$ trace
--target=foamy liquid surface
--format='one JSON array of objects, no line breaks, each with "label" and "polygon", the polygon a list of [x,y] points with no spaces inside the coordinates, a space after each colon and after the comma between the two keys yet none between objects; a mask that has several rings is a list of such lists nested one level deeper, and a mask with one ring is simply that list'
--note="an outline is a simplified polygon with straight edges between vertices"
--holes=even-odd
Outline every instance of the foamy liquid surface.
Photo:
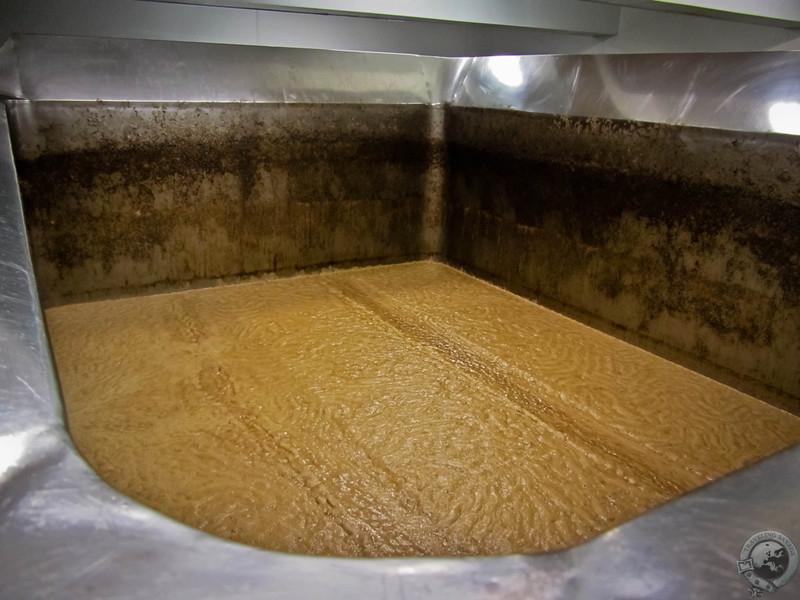
[{"label": "foamy liquid surface", "polygon": [[699,485],[800,441],[800,420],[748,396],[441,264],[417,262],[143,297],[50,308],[46,314],[73,437],[89,464],[115,489],[178,520],[221,537],[278,551],[348,556],[402,556],[499,554],[551,550],[577,544]]}]

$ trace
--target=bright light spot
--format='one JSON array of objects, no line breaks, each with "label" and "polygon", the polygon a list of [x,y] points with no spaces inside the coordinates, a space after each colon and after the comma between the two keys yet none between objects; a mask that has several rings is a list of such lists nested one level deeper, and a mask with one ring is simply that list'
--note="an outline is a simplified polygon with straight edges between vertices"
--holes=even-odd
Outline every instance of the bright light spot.
[{"label": "bright light spot", "polygon": [[0,438],[0,478],[13,467],[17,465],[25,450],[26,444],[26,439],[27,435],[24,433],[13,435],[7,435]]},{"label": "bright light spot", "polygon": [[778,102],[771,105],[769,109],[769,118],[772,130],[779,133],[800,135],[800,103],[794,102]]},{"label": "bright light spot", "polygon": [[488,67],[493,76],[502,84],[509,87],[519,87],[524,83],[524,78],[519,56],[493,56],[488,59]]},{"label": "bright light spot", "polygon": [[396,572],[399,575],[421,575],[432,574],[447,571],[448,567],[436,561],[426,563],[422,563],[418,561],[414,561],[410,564],[406,564],[398,566]]}]

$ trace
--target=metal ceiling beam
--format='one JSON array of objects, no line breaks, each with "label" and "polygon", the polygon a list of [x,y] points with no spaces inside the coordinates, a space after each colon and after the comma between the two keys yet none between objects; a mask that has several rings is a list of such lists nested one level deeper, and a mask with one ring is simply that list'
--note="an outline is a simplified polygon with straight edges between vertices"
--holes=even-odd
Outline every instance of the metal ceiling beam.
[{"label": "metal ceiling beam", "polygon": [[408,0],[401,2],[394,0],[277,0],[142,0],[149,1],[195,4],[287,12],[345,15],[386,19],[437,21],[495,25],[601,36],[617,35],[620,10],[618,7],[577,0]]},{"label": "metal ceiling beam", "polygon": [[596,3],[669,12],[674,12],[734,21],[744,22],[788,28],[800,28],[800,3],[796,0],[773,0],[758,2],[754,0],[696,0],[692,2],[680,2],[672,0],[587,0]]}]

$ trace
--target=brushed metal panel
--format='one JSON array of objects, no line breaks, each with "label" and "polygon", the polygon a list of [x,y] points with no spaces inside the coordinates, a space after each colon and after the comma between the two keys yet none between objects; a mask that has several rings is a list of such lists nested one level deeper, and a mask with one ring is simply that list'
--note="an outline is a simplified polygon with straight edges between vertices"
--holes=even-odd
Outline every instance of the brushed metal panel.
[{"label": "brushed metal panel", "polygon": [[583,33],[594,35],[613,35],[617,33],[619,9],[609,6],[598,6],[594,3],[577,0],[530,0],[524,3],[506,0],[471,0],[467,1],[441,0],[411,1],[399,3],[388,0],[318,0],[314,2],[299,0],[285,0],[277,2],[266,0],[150,0],[162,2],[173,2],[220,6],[251,8],[276,11],[351,15],[364,17],[417,20],[432,20],[463,23],[473,23]]},{"label": "brushed metal panel", "polygon": [[610,55],[494,57],[479,57],[471,62],[461,85],[454,92],[453,105],[510,109],[538,113],[607,118],[715,128],[736,131],[778,131],[779,127],[770,118],[770,109],[775,103],[800,101],[800,55],[792,52],[765,53]]},{"label": "brushed metal panel", "polygon": [[202,44],[197,43],[44,36],[16,36],[0,51],[0,91],[7,96],[35,100],[60,100],[140,102],[240,102],[445,104],[586,117],[597,117],[745,131],[794,133],[790,121],[800,122],[800,54],[791,52],[718,53],[714,54],[545,55],[447,58],[407,55]]},{"label": "brushed metal panel", "polygon": [[13,36],[11,43],[16,45],[17,64],[23,98],[39,100],[223,102],[392,103],[430,103],[432,98],[422,72],[422,58],[418,56],[243,46],[232,46],[195,43],[46,36]]},{"label": "brushed metal panel", "polygon": [[795,28],[800,27],[800,6],[793,0],[775,0],[757,3],[750,0],[705,0],[690,2],[678,2],[670,0],[589,0],[595,2],[657,11],[683,13],[717,19],[761,24],[789,28]]}]

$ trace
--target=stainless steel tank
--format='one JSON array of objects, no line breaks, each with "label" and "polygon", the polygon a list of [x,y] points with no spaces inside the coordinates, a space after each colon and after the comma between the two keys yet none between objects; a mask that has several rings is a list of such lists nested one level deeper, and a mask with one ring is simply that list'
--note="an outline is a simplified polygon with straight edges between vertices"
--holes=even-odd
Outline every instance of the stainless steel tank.
[{"label": "stainless steel tank", "polygon": [[[439,257],[791,411],[800,408],[800,283],[800,136],[800,59],[793,53],[686,55],[503,57],[453,59],[161,42],[23,36],[12,38],[0,51],[0,158],[0,514],[0,596],[12,598],[305,598],[310,597],[459,598],[733,598],[769,588],[745,579],[750,536],[774,530],[800,543],[800,450],[792,449],[723,478],[575,548],[549,554],[455,559],[345,559],[286,555],[246,547],[202,534],[135,503],[106,486],[79,457],[67,432],[40,307],[63,302],[194,286],[251,274]],[[115,208],[98,222],[70,202],[76,191]],[[257,153],[282,153],[266,187]],[[200,239],[178,232],[175,211],[209,234]],[[215,192],[188,207],[179,203],[200,183]],[[357,157],[362,170],[343,177],[330,165]],[[800,592],[800,577],[779,582],[786,598]],[[169,178],[173,205],[152,202]],[[160,260],[151,252],[156,245],[181,261]],[[348,211],[337,210],[343,197],[355,205]],[[386,177],[403,185],[386,188]],[[624,311],[614,299],[627,296]]]}]

